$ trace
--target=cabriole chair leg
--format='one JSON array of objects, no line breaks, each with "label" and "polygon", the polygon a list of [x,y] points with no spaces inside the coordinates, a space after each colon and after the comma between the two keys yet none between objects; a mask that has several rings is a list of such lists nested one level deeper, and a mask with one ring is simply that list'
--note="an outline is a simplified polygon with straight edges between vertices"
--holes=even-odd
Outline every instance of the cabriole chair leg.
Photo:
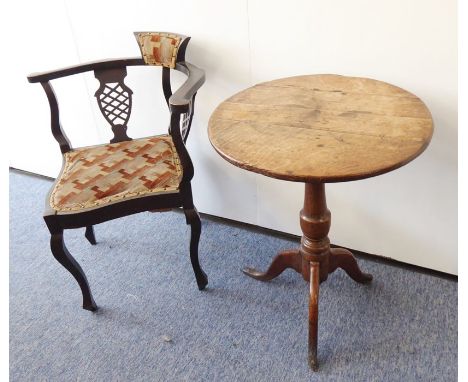
[{"label": "cabriole chair leg", "polygon": [[63,230],[59,232],[52,234],[50,242],[52,253],[56,260],[70,272],[76,280],[81,288],[83,299],[83,308],[90,311],[94,311],[97,310],[97,306],[92,296],[87,279],[84,272],[81,267],[71,255],[65,245],[63,239]]},{"label": "cabriole chair leg", "polygon": [[192,265],[196,278],[199,290],[203,290],[206,286],[208,284],[208,280],[207,276],[199,264],[198,251],[199,240],[201,232],[201,222],[200,217],[196,208],[191,209],[184,209],[187,224],[190,224],[191,228],[190,253],[190,257]]},{"label": "cabriole chair leg", "polygon": [[94,229],[92,225],[86,227],[85,236],[89,242],[93,245],[95,245],[97,244],[95,236]]}]

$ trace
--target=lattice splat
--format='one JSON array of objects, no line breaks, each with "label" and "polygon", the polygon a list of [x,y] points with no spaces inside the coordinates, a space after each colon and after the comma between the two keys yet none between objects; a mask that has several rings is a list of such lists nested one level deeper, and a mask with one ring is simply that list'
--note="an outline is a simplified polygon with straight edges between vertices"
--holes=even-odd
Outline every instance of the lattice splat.
[{"label": "lattice splat", "polygon": [[181,115],[181,134],[184,142],[186,142],[191,125],[193,114],[193,99],[191,99],[189,103],[189,108],[187,112],[182,114]]},{"label": "lattice splat", "polygon": [[95,94],[100,110],[104,117],[112,127],[114,133],[114,137],[111,142],[116,142],[130,140],[126,133],[128,120],[129,120],[132,106],[132,90],[124,84],[124,79],[126,75],[126,69],[114,69],[112,70],[95,71],[95,76],[100,82],[100,86]]},{"label": "lattice splat", "polygon": [[128,91],[125,91],[119,83],[107,83],[102,92],[98,97],[98,101],[100,104],[106,118],[111,124],[127,124],[130,114],[130,95]]}]

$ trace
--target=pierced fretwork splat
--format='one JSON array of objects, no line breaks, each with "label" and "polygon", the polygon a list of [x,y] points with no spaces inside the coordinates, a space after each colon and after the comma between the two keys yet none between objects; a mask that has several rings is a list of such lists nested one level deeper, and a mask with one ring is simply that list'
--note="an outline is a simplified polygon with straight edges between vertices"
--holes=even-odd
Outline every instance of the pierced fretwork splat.
[{"label": "pierced fretwork splat", "polygon": [[127,74],[126,68],[109,70],[95,71],[95,76],[100,82],[100,86],[95,95],[100,110],[104,117],[112,127],[112,131],[114,132],[114,136],[110,143],[131,140],[126,133],[128,121],[131,113],[132,101],[132,90],[125,85],[124,79]]}]

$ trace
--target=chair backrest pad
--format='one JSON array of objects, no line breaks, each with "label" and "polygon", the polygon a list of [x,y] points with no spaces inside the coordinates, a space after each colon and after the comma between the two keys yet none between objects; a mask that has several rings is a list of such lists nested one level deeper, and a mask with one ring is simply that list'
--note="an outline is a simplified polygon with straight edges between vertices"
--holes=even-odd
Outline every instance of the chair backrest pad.
[{"label": "chair backrest pad", "polygon": [[171,33],[161,32],[135,32],[134,34],[139,45],[143,59],[147,65],[154,65],[167,67],[172,69],[175,68],[180,45],[185,36],[183,36]]}]

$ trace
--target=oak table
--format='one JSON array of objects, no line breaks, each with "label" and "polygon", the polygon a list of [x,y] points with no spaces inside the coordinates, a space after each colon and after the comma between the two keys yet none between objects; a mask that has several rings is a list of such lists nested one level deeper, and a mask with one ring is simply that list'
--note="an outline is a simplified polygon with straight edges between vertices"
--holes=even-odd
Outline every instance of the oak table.
[{"label": "oak table", "polygon": [[369,283],[373,277],[361,271],[352,253],[343,248],[331,248],[328,237],[331,221],[331,216],[326,204],[325,183],[350,181],[367,178],[388,172],[404,165],[422,153],[429,143],[433,132],[433,125],[430,111],[418,97],[398,87],[377,80],[326,74],[290,77],[259,84],[238,93],[221,103],[212,114],[209,123],[209,138],[214,148],[224,159],[241,168],[278,179],[305,183],[304,205],[300,213],[300,225],[303,233],[300,248],[279,252],[265,273],[246,267],[243,272],[253,278],[264,281],[273,279],[287,268],[292,268],[310,283],[309,312],[309,366],[317,371],[317,343],[319,284],[327,279],[329,273],[341,268],[357,283]]}]

